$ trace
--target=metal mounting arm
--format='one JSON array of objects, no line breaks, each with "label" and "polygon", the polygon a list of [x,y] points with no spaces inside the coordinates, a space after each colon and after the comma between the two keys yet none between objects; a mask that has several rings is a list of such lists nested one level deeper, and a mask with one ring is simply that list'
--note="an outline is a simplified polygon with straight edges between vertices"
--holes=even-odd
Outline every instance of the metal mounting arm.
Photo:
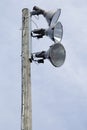
[{"label": "metal mounting arm", "polygon": [[32,13],[31,11],[31,16],[34,15],[40,15],[40,14],[44,15],[45,11],[36,6],[34,6],[33,9]]},{"label": "metal mounting arm", "polygon": [[45,29],[40,28],[42,29],[35,29],[31,31],[31,36],[33,37],[37,37],[38,39],[43,37],[45,34]]}]

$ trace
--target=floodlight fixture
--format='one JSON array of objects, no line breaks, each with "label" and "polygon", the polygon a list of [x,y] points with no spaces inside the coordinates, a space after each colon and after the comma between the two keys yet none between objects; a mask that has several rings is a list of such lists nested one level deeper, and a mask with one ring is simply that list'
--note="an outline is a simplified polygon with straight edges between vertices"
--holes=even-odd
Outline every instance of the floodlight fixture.
[{"label": "floodlight fixture", "polygon": [[61,23],[62,22],[58,22],[54,27],[50,27],[47,29],[41,29],[43,28],[39,29],[34,29],[31,33],[32,37],[42,38],[44,35],[49,36],[53,41],[57,43],[61,41],[63,36],[63,27]]},{"label": "floodlight fixture", "polygon": [[[56,43],[51,46],[50,47],[48,50],[48,51],[37,52],[33,54],[32,55],[32,59],[33,61],[37,61],[39,63],[44,63],[45,58],[46,59],[50,59],[49,60],[52,64],[52,65],[56,67],[61,67],[59,66],[63,65],[64,61],[65,61],[66,53],[65,49],[62,44],[58,43]],[[37,60],[34,59],[37,58]]]},{"label": "floodlight fixture", "polygon": [[36,6],[33,7],[33,12],[32,10],[31,15],[43,15],[45,17],[47,21],[49,26],[54,26],[57,22],[61,13],[61,9],[57,9],[56,11],[46,11]]}]

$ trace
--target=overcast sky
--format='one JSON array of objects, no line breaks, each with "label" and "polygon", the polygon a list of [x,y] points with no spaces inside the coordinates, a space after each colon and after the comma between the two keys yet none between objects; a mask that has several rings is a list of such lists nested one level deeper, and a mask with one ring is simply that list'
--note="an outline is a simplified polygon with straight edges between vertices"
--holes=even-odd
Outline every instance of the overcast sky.
[{"label": "overcast sky", "polygon": [[[18,0],[13,0],[15,1],[9,0],[3,0],[0,4],[0,130],[20,130],[21,122],[21,55],[21,31],[22,23],[21,25],[22,19],[22,9],[26,7],[32,10],[33,6],[36,5],[46,10],[56,10],[57,8],[61,8],[61,15],[59,19],[63,26],[63,38],[61,42],[66,50],[66,58],[65,62],[62,67],[56,68],[48,61],[43,64],[38,65],[34,63],[31,64],[32,86],[32,120],[33,130],[87,130],[87,71],[87,0],[52,0],[54,1],[48,0]],[[48,50],[49,46],[53,43],[49,38],[45,37],[39,40],[35,39],[32,39],[33,52],[37,51]],[[41,27],[47,28],[47,24],[45,19],[41,16],[37,19],[32,17],[32,29],[37,28],[34,22],[37,24],[38,28]]]}]

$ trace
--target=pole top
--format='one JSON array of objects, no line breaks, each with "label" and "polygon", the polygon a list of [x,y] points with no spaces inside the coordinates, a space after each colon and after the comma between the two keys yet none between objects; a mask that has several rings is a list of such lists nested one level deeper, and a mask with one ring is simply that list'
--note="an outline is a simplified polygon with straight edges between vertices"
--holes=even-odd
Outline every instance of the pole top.
[{"label": "pole top", "polygon": [[30,10],[28,8],[24,8],[23,7],[22,12]]}]

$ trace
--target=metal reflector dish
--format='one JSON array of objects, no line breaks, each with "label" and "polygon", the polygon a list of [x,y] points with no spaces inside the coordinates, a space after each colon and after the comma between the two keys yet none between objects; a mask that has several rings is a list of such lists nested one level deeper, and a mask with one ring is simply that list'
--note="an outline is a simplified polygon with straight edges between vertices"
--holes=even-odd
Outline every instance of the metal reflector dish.
[{"label": "metal reflector dish", "polygon": [[66,53],[65,49],[62,44],[58,43],[54,44],[53,44],[48,51],[49,55],[48,53],[49,57],[50,58],[48,58],[52,64],[56,67],[61,67],[59,66],[63,65],[64,61],[65,61]]},{"label": "metal reflector dish", "polygon": [[55,25],[54,30],[54,38],[55,42],[60,42],[62,40],[63,34],[63,27],[61,23],[62,22],[59,22]]},{"label": "metal reflector dish", "polygon": [[62,22],[58,22],[54,27],[50,27],[46,30],[45,31],[45,35],[49,36],[54,42],[58,43],[62,40],[63,34],[63,27],[61,23]]},{"label": "metal reflector dish", "polygon": [[53,18],[52,18],[50,26],[54,26],[58,21],[59,17],[61,13],[61,9],[57,9],[57,10],[53,16]]}]

